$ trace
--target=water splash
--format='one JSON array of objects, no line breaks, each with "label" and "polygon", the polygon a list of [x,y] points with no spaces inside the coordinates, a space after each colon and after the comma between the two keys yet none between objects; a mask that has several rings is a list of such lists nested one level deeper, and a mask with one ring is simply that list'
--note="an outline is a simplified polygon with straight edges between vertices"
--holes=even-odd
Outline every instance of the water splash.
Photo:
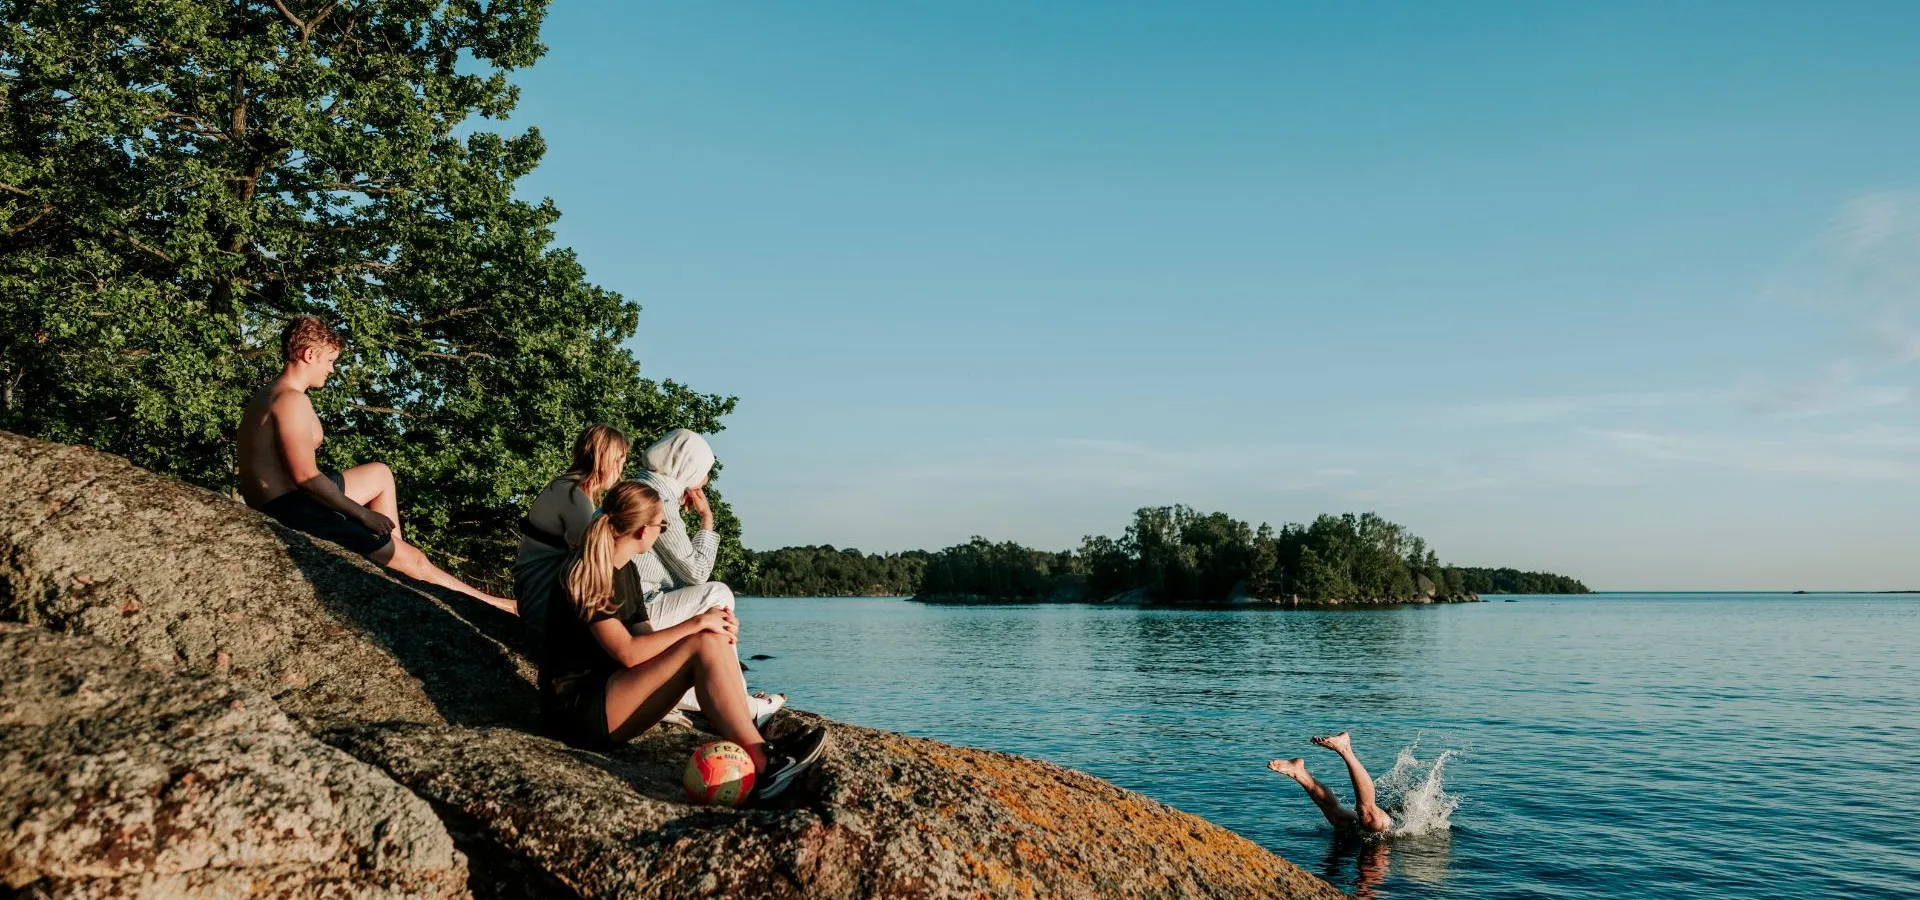
[{"label": "water splash", "polygon": [[1456,753],[1447,749],[1428,762],[1418,759],[1419,738],[1412,743],[1399,751],[1391,769],[1375,780],[1375,788],[1381,807],[1391,811],[1396,824],[1391,834],[1396,837],[1443,833],[1450,829],[1450,816],[1460,805],[1462,798],[1446,792],[1443,787],[1444,766]]}]

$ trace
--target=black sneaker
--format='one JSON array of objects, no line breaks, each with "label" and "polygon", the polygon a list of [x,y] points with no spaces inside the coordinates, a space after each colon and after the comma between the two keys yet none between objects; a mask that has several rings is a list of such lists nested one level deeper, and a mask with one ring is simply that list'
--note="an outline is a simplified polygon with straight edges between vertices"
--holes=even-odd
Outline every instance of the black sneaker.
[{"label": "black sneaker", "polygon": [[768,763],[767,769],[758,775],[753,794],[760,799],[772,799],[787,790],[799,776],[814,765],[821,757],[829,744],[828,732],[824,727],[815,727],[809,731],[780,740],[767,742],[764,750]]}]

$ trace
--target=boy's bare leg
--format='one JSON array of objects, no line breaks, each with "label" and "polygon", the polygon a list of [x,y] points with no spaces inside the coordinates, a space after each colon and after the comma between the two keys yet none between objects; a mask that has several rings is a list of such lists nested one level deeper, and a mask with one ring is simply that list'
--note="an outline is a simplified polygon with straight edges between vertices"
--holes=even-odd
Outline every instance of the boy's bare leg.
[{"label": "boy's bare leg", "polygon": [[1337,829],[1353,828],[1357,821],[1355,814],[1341,806],[1333,793],[1308,773],[1302,758],[1295,758],[1290,760],[1272,760],[1268,765],[1269,769],[1289,777],[1299,783],[1330,823]]},{"label": "boy's bare leg", "polygon": [[348,498],[386,517],[393,525],[390,543],[370,556],[373,561],[406,576],[453,590],[510,613],[517,613],[517,605],[512,601],[490,595],[471,587],[435,565],[417,548],[404,542],[399,524],[400,519],[397,507],[397,491],[391,469],[383,463],[371,462],[352,467],[341,473]]},{"label": "boy's bare leg", "polygon": [[408,577],[463,593],[479,601],[512,614],[518,614],[517,605],[514,601],[489,595],[470,586],[435,565],[419,550],[396,537],[369,556],[372,561]]},{"label": "boy's bare leg", "polygon": [[1382,832],[1391,829],[1391,819],[1376,804],[1374,787],[1370,775],[1351,749],[1349,733],[1342,732],[1328,737],[1312,737],[1312,742],[1338,753],[1346,764],[1356,795],[1355,813],[1361,825],[1371,831]]},{"label": "boy's bare leg", "polygon": [[385,516],[394,526],[392,534],[397,541],[401,536],[400,519],[397,507],[397,491],[391,469],[383,463],[373,462],[355,466],[343,471],[344,492],[348,498]]}]

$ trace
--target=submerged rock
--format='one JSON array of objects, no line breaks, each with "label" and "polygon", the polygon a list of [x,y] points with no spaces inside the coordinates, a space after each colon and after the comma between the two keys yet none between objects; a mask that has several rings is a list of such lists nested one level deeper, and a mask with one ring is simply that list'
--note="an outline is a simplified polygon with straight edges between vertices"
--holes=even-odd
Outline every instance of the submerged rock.
[{"label": "submerged rock", "polygon": [[286,530],[235,502],[92,451],[0,434],[0,617],[26,623],[1,632],[0,747],[0,883],[30,895],[140,896],[489,897],[1340,897],[1331,887],[1232,832],[1087,775],[1041,762],[835,723],[789,709],[774,721],[774,736],[809,722],[829,725],[835,748],[774,808],[727,810],[688,805],[678,780],[690,750],[711,736],[663,725],[608,755],[579,751],[534,734],[533,670],[517,652],[517,622],[479,605],[405,584],[337,547]]}]

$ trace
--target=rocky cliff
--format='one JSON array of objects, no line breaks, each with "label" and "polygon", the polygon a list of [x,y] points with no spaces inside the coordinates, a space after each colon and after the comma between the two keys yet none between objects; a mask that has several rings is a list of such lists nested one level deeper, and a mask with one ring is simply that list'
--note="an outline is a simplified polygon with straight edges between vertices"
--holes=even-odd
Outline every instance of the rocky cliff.
[{"label": "rocky cliff", "polygon": [[[292,533],[230,500],[92,451],[0,434],[0,620],[0,677],[0,893],[53,897],[1055,897],[1340,897],[1332,888],[1233,833],[1098,779],[1046,763],[834,723],[835,751],[775,808],[713,811],[678,801],[678,772],[690,749],[710,736],[663,726],[609,755],[577,751],[531,732],[535,694],[511,616],[394,579],[339,548]],[[796,710],[775,720],[774,735],[819,719]]]}]

